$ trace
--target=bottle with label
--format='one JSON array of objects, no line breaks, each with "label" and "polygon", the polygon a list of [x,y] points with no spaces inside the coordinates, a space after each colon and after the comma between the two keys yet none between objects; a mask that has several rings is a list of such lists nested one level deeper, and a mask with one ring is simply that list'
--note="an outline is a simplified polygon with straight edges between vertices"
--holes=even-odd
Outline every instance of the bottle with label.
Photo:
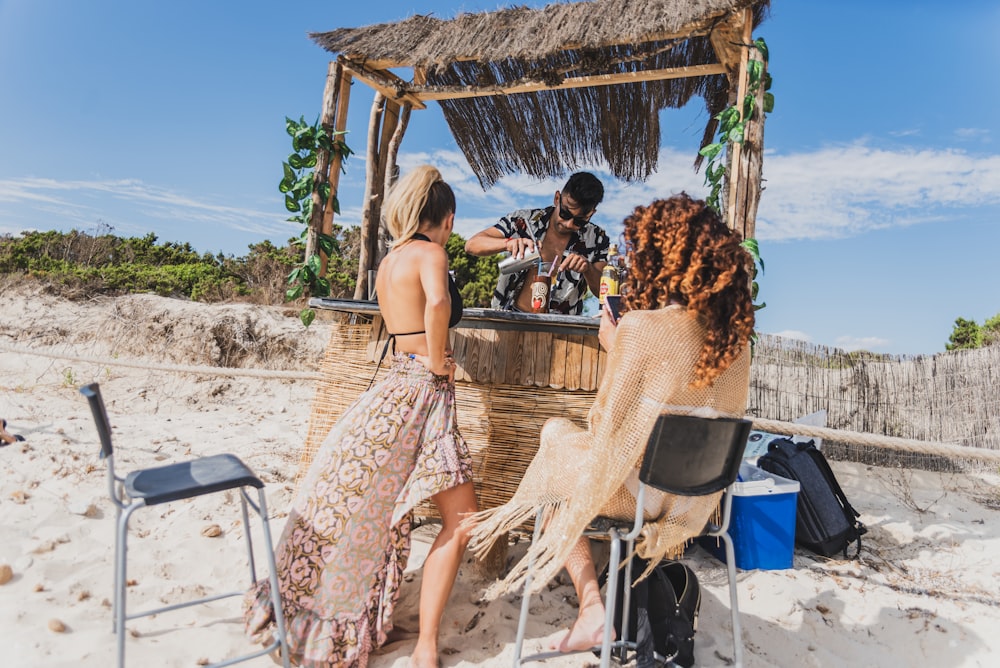
[{"label": "bottle with label", "polygon": [[599,294],[598,296],[599,302],[603,307],[606,295],[618,295],[620,291],[620,286],[621,272],[618,266],[618,252],[616,244],[611,244],[608,251],[607,263],[603,269],[600,281]]}]

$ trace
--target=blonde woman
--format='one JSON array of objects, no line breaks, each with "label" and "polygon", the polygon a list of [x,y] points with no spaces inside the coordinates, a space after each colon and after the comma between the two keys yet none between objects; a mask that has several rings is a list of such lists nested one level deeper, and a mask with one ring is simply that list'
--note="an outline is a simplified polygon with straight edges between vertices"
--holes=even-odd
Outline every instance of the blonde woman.
[{"label": "blonde woman", "polygon": [[[419,608],[419,636],[409,664],[415,668],[438,668],[437,642],[441,618],[468,541],[467,532],[458,527],[463,515],[476,510],[470,457],[456,424],[452,358],[448,346],[448,329],[461,319],[462,301],[448,274],[448,258],[444,247],[454,225],[455,199],[452,190],[434,167],[419,166],[399,181],[385,204],[386,225],[395,242],[379,268],[376,286],[380,310],[389,331],[393,352],[388,374],[345,411],[317,453],[290,512],[276,555],[291,659],[299,665],[320,668],[367,666],[369,654],[386,641],[409,552],[412,508],[427,498],[434,500],[443,525],[425,561]],[[252,590],[246,617],[248,634],[264,638],[274,620],[266,580]]]}]

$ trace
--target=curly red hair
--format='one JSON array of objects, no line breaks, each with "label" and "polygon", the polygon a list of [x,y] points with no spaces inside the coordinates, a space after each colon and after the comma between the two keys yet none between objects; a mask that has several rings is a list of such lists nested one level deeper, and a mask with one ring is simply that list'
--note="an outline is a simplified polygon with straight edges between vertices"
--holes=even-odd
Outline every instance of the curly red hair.
[{"label": "curly red hair", "polygon": [[673,301],[686,305],[687,311],[698,318],[707,330],[706,341],[695,368],[693,387],[708,387],[742,352],[754,329],[754,309],[751,296],[752,257],[742,246],[739,234],[729,229],[706,203],[682,193],[669,198],[657,200],[646,206],[638,206],[624,221],[627,250],[628,271],[622,287],[624,309],[652,310],[664,307]]}]

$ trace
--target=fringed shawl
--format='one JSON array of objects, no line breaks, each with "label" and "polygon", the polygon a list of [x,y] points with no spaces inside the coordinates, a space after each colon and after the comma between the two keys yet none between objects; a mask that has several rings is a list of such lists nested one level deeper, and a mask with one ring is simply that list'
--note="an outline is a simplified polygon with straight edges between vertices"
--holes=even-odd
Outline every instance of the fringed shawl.
[{"label": "fringed shawl", "polygon": [[[509,531],[532,519],[540,506],[545,510],[546,523],[538,539],[502,581],[495,582],[485,594],[490,599],[522,587],[529,559],[535,559],[531,592],[538,592],[562,567],[577,539],[597,515],[626,519],[635,513],[635,499],[626,487],[627,478],[638,467],[657,416],[662,412],[689,414],[704,412],[742,418],[749,389],[749,347],[707,388],[692,389],[693,371],[705,341],[705,328],[682,306],[671,306],[655,311],[636,311],[625,314],[618,324],[616,339],[584,430],[564,418],[551,418],[542,429],[539,449],[513,497],[506,504],[474,514],[465,521],[472,529],[472,550],[480,556]],[[663,496],[663,512],[649,522],[636,547],[642,557],[656,561],[681,547],[685,541],[698,534],[717,507],[721,493],[700,497]]]}]

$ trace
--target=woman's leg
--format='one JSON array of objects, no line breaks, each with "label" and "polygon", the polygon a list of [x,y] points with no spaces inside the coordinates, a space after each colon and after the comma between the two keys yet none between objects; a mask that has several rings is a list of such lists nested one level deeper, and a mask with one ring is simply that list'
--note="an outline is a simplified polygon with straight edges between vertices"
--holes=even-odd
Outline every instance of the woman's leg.
[{"label": "woman's leg", "polygon": [[552,648],[564,652],[587,649],[601,644],[604,629],[605,609],[600,593],[598,581],[588,538],[580,537],[566,561],[565,567],[574,585],[579,603],[578,617],[570,629]]},{"label": "woman's leg", "polygon": [[441,619],[469,540],[468,532],[458,527],[464,516],[476,511],[476,499],[472,483],[468,482],[439,493],[432,498],[442,519],[442,526],[424,562],[419,608],[419,637],[411,659],[411,666],[418,668],[435,668],[439,665],[437,644]]}]

